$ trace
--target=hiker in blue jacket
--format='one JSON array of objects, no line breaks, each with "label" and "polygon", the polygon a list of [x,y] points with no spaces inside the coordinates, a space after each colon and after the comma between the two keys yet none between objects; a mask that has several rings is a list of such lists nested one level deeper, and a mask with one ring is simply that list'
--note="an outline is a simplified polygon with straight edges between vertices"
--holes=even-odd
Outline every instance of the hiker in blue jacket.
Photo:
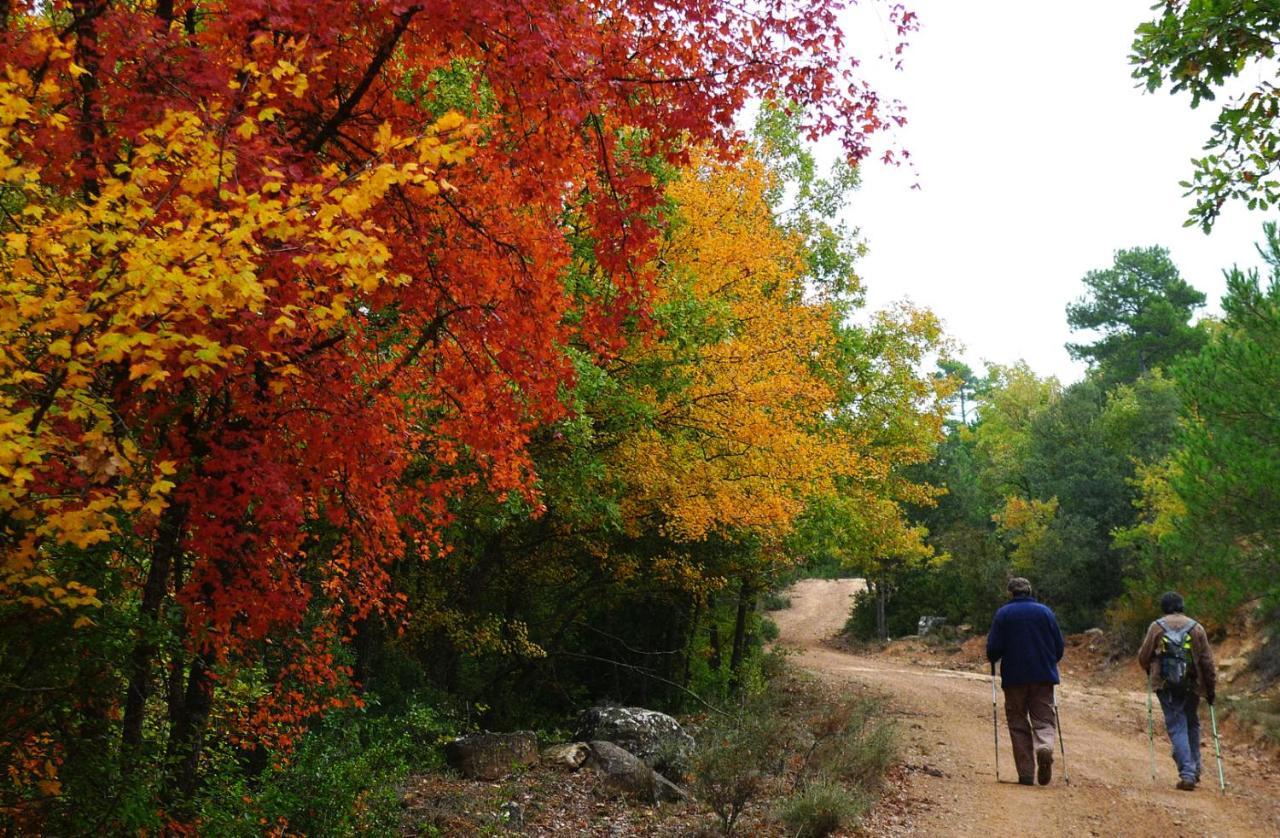
[{"label": "hiker in blue jacket", "polygon": [[1055,740],[1054,688],[1059,682],[1058,664],[1064,654],[1064,640],[1053,611],[1033,598],[1030,581],[1017,576],[1008,582],[1009,602],[996,612],[987,641],[987,656],[993,667],[999,661],[1007,721],[1019,782],[1024,785],[1032,785],[1034,775],[1043,786],[1051,780]]}]

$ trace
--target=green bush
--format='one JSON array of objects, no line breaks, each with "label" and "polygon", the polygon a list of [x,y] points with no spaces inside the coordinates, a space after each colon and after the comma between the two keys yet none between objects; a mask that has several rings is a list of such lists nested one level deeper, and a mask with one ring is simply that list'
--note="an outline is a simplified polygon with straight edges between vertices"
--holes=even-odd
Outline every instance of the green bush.
[{"label": "green bush", "polygon": [[791,599],[776,591],[769,591],[764,595],[762,604],[765,611],[775,611],[787,609],[791,607]]},{"label": "green bush", "polygon": [[793,733],[789,714],[781,711],[767,692],[748,698],[737,711],[712,718],[700,733],[692,767],[692,780],[695,796],[709,807],[719,819],[722,833],[732,835],[744,810],[757,803],[766,786],[768,776],[782,771]]},{"label": "green bush", "polygon": [[202,834],[223,836],[260,835],[267,825],[287,825],[292,834],[335,836],[396,833],[401,817],[399,787],[409,772],[439,767],[443,759],[439,741],[457,730],[453,722],[433,708],[415,704],[402,713],[381,716],[368,709],[337,711],[307,733],[289,757],[276,761],[255,778],[249,777],[239,757],[228,748],[214,749],[208,756],[208,781],[200,802],[199,819]]},{"label": "green bush", "polygon": [[854,822],[867,808],[867,799],[836,782],[821,780],[810,784],[784,802],[779,812],[779,819],[787,826],[788,834],[797,838],[823,838]]},{"label": "green bush", "polygon": [[[897,757],[897,733],[874,700],[838,697],[780,667],[763,688],[727,713],[710,718],[699,734],[691,775],[694,795],[717,815],[722,833],[733,834],[744,812],[759,804],[763,797],[776,795],[779,788],[802,789],[777,814],[794,830],[807,823],[804,834],[823,835],[843,824],[852,823],[876,796],[886,772]],[[834,816],[836,825],[823,831],[824,813]],[[798,820],[794,825],[786,818],[791,811]],[[843,796],[836,795],[832,789],[843,789]]]}]

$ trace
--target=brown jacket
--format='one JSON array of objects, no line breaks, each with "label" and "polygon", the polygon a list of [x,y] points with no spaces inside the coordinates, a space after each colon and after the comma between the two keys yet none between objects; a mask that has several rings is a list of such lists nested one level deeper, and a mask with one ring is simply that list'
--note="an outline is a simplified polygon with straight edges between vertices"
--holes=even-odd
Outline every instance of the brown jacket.
[{"label": "brown jacket", "polygon": [[[1192,655],[1196,672],[1196,682],[1202,695],[1216,690],[1216,671],[1211,648],[1207,634],[1198,622],[1191,631]],[[1138,663],[1148,673],[1154,687],[1159,688],[1163,687],[1160,671],[1159,660],[1155,655],[1157,642],[1164,632],[1157,622],[1153,622],[1149,628],[1138,655]],[[1184,628],[1191,619],[1180,613],[1166,615],[1162,618],[1169,627],[1176,630]]]}]

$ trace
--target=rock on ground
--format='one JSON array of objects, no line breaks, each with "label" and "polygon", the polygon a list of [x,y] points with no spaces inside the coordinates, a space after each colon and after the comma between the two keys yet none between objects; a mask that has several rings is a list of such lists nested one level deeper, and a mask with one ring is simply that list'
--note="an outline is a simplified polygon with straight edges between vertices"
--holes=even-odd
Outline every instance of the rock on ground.
[{"label": "rock on ground", "polygon": [[676,775],[682,774],[692,755],[695,742],[671,716],[645,708],[598,706],[589,709],[582,714],[576,739],[587,741],[595,740],[612,742],[641,759],[647,765],[660,771],[672,772]]},{"label": "rock on ground", "polygon": [[584,742],[574,742],[550,745],[541,752],[541,761],[546,765],[568,771],[575,771],[582,767],[590,755],[590,746]]},{"label": "rock on ground", "polygon": [[688,795],[678,786],[646,765],[639,758],[611,742],[597,740],[589,743],[590,754],[584,766],[599,773],[607,787],[628,797],[650,803],[661,801],[679,802],[688,799]]},{"label": "rock on ground", "polygon": [[510,733],[482,733],[463,736],[448,742],[445,746],[446,761],[464,777],[471,779],[495,780],[503,778],[516,769],[538,764],[539,759],[536,738],[531,732]]}]

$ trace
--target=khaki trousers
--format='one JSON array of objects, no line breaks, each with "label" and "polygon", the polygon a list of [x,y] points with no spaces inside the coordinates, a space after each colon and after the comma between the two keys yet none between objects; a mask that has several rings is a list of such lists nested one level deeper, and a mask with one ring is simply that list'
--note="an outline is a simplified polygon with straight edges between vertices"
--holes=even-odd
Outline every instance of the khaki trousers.
[{"label": "khaki trousers", "polygon": [[1054,685],[1048,682],[1004,687],[1006,717],[1018,776],[1022,781],[1034,778],[1037,758],[1043,762],[1052,762],[1055,742],[1055,724],[1053,708]]}]

